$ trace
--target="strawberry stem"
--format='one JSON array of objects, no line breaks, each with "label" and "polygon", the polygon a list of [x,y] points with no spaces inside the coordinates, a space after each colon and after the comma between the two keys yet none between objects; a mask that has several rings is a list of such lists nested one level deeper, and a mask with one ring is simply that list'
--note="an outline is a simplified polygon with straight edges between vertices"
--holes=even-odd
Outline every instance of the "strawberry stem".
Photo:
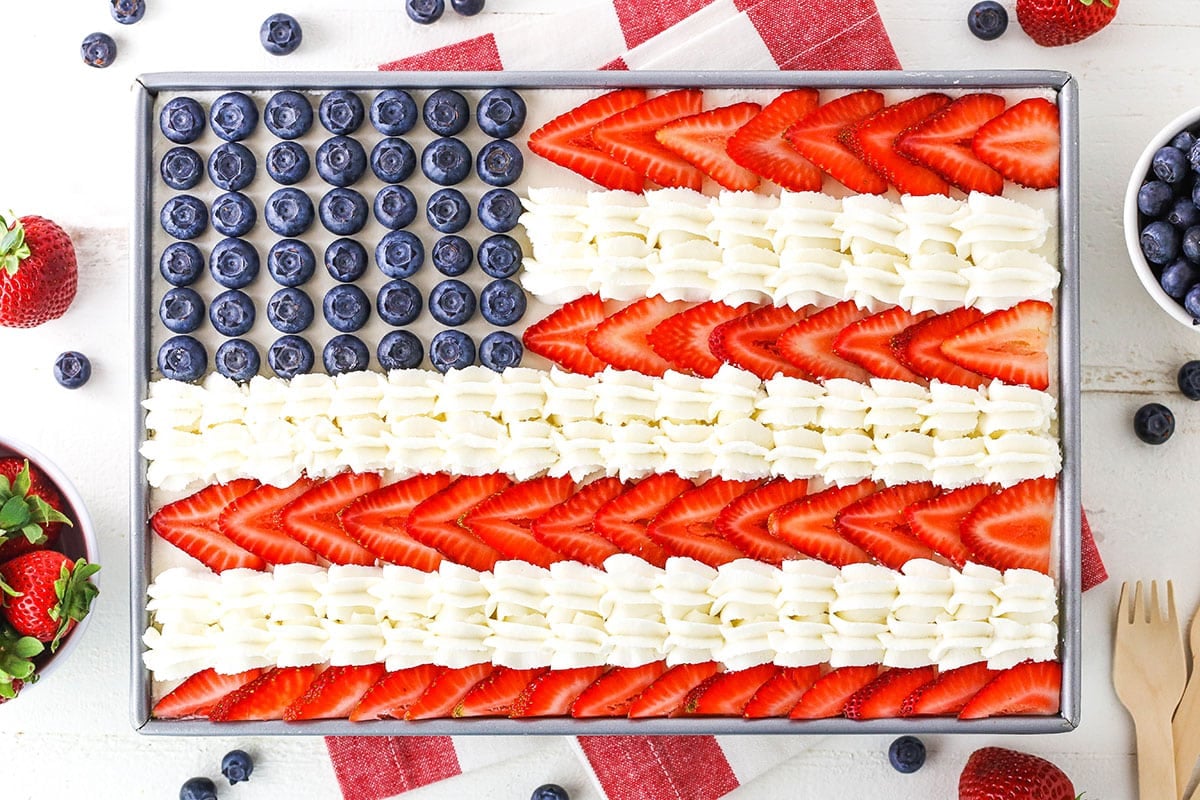
[{"label": "strawberry stem", "polygon": [[55,591],[60,602],[48,611],[50,618],[58,622],[59,626],[55,636],[50,644],[51,652],[56,651],[62,638],[75,623],[85,618],[90,610],[91,604],[100,591],[88,579],[101,569],[100,565],[87,563],[86,559],[81,558],[72,565],[63,563],[59,579],[55,581]]},{"label": "strawberry stem", "polygon": [[29,463],[27,459],[20,473],[10,482],[6,476],[0,476],[0,544],[22,536],[32,544],[43,544],[46,540],[43,526],[56,522],[71,525],[70,520],[39,496],[30,494],[32,481]]},{"label": "strawberry stem", "polygon": [[10,224],[3,215],[0,215],[0,229],[5,231],[0,240],[0,267],[10,276],[16,273],[21,261],[30,256],[30,250],[25,238],[24,228],[20,220],[16,219]]}]

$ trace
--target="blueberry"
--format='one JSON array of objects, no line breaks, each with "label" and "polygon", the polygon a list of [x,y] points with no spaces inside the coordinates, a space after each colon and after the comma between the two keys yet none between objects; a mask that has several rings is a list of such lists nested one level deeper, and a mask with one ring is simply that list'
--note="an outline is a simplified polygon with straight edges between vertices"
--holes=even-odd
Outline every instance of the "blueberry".
[{"label": "blueberry", "polygon": [[307,194],[301,190],[293,187],[288,187],[277,190],[271,194],[264,206],[264,219],[269,229],[281,236],[288,237],[298,236],[308,230],[314,220],[314,210],[313,205]]},{"label": "blueberry", "polygon": [[442,233],[455,233],[465,228],[470,219],[470,206],[464,195],[456,189],[444,188],[433,193],[428,200],[426,211],[426,218],[431,227]]},{"label": "blueberry", "polygon": [[77,351],[67,351],[62,353],[56,358],[53,371],[56,381],[66,389],[76,389],[81,387],[90,380],[92,370],[90,360],[83,354]]},{"label": "blueberry", "polygon": [[187,190],[195,187],[203,177],[205,169],[203,160],[192,148],[184,146],[176,146],[165,153],[160,163],[160,172],[162,179],[167,186],[176,190]]},{"label": "blueberry", "polygon": [[898,737],[891,744],[888,751],[889,761],[895,770],[904,774],[909,774],[917,771],[923,766],[926,756],[926,749],[922,741],[916,737],[909,735]]},{"label": "blueberry", "polygon": [[374,146],[370,158],[370,165],[373,172],[384,183],[400,183],[411,177],[416,165],[416,156],[414,150],[405,140],[393,137],[383,139]]},{"label": "blueberry", "polygon": [[295,142],[287,141],[275,144],[268,152],[265,159],[265,164],[267,172],[274,181],[283,185],[294,185],[306,177],[310,169],[310,162],[307,152],[303,146]]},{"label": "blueberry", "polygon": [[447,276],[454,277],[461,275],[467,271],[473,260],[473,253],[470,243],[464,238],[454,235],[449,235],[441,238],[434,244],[431,254],[431,259],[434,266],[439,272]]},{"label": "blueberry", "polygon": [[188,287],[173,287],[165,292],[159,305],[159,317],[164,326],[173,333],[189,333],[197,329],[203,321],[205,312],[204,302],[197,292]]},{"label": "blueberry", "polygon": [[511,325],[517,321],[524,315],[526,308],[526,300],[524,292],[519,284],[507,279],[499,279],[489,283],[480,293],[480,309],[483,316],[489,323],[503,327]]},{"label": "blueberry", "polygon": [[1200,225],[1195,225],[1185,230],[1181,242],[1181,250],[1185,258],[1195,264],[1200,264]]},{"label": "blueberry", "polygon": [[456,13],[466,16],[473,16],[479,14],[483,9],[485,4],[485,0],[450,0],[451,6]]},{"label": "blueberry", "polygon": [[213,150],[208,161],[208,170],[210,178],[217,187],[226,191],[240,191],[251,184],[256,175],[256,162],[253,153],[246,147],[239,143],[232,142],[222,144]]},{"label": "blueberry", "polygon": [[293,335],[285,335],[276,340],[270,347],[267,354],[268,364],[278,377],[285,379],[291,379],[297,375],[310,372],[315,362],[315,356],[311,346],[306,340],[299,336]]},{"label": "blueberry", "polygon": [[365,110],[361,99],[351,91],[345,90],[334,90],[325,96],[320,103],[319,112],[319,117],[322,124],[330,133],[337,135],[343,135],[355,132],[363,123],[365,116]]},{"label": "blueberry", "polygon": [[241,289],[252,283],[259,273],[260,259],[257,251],[253,245],[242,239],[227,238],[219,242],[210,253],[209,264],[210,273],[216,282],[227,289]]},{"label": "blueberry", "polygon": [[1137,410],[1134,419],[1134,427],[1135,433],[1140,440],[1148,444],[1155,445],[1161,444],[1167,441],[1173,433],[1175,428],[1175,421],[1173,413],[1165,406],[1159,403],[1148,403]]},{"label": "blueberry", "polygon": [[1183,304],[1185,311],[1193,317],[1193,324],[1200,324],[1200,285],[1196,285],[1191,288],[1184,297]]},{"label": "blueberry", "polygon": [[329,232],[341,236],[355,235],[366,225],[368,210],[368,203],[361,194],[351,189],[338,187],[331,190],[323,196],[319,204],[319,212],[322,223]]},{"label": "blueberry", "polygon": [[300,46],[302,39],[302,29],[299,23],[293,16],[283,13],[275,13],[264,20],[260,29],[260,40],[265,50],[272,55],[280,56],[292,53]]},{"label": "blueberry", "polygon": [[1200,274],[1195,266],[1186,259],[1178,259],[1164,267],[1160,275],[1160,284],[1165,292],[1170,296],[1178,300],[1182,300],[1190,289],[1200,280]]},{"label": "blueberry", "polygon": [[479,151],[476,158],[476,171],[481,179],[489,185],[501,187],[510,185],[517,180],[523,169],[523,157],[519,149],[508,140],[493,140],[485,144]]},{"label": "blueberry", "polygon": [[245,382],[257,375],[261,361],[258,351],[252,343],[243,339],[230,339],[220,345],[214,355],[214,365],[217,372],[229,379],[240,382]]},{"label": "blueberry", "polygon": [[516,134],[524,124],[527,112],[526,105],[522,97],[513,90],[505,88],[497,88],[489,91],[480,99],[476,111],[476,118],[479,128],[488,135],[497,138],[508,138]]},{"label": "blueberry", "polygon": [[274,293],[268,300],[266,306],[266,313],[268,321],[274,328],[282,333],[291,334],[299,333],[307,329],[315,319],[314,305],[306,293],[294,287],[285,287]]},{"label": "blueberry", "polygon": [[407,231],[392,231],[382,237],[375,250],[375,259],[378,267],[388,278],[408,278],[417,272],[425,258],[424,248],[419,238]]},{"label": "blueberry", "polygon": [[228,780],[231,785],[244,781],[248,781],[253,769],[253,762],[249,754],[239,749],[235,749],[226,754],[223,758],[221,764],[221,772]]},{"label": "blueberry", "polygon": [[160,224],[166,233],[176,239],[187,240],[197,238],[208,226],[208,211],[203,202],[191,195],[178,195],[168,200],[160,211]]},{"label": "blueberry", "polygon": [[369,110],[369,117],[374,127],[385,136],[400,136],[414,128],[417,118],[417,109],[416,104],[409,92],[399,89],[385,89],[374,98]]},{"label": "blueberry", "polygon": [[202,106],[191,97],[175,97],[165,103],[159,115],[159,126],[162,133],[169,141],[179,144],[189,144],[196,141],[202,134],[206,124],[206,117]]},{"label": "blueberry", "polygon": [[1193,170],[1193,171],[1200,172],[1200,142],[1197,142],[1187,153],[1189,163]]},{"label": "blueberry", "polygon": [[1174,198],[1174,193],[1169,184],[1159,180],[1146,181],[1140,188],[1137,201],[1139,210],[1143,215],[1151,217],[1158,217],[1166,212]]},{"label": "blueberry", "polygon": [[444,0],[405,0],[405,8],[410,19],[420,24],[431,24],[439,19],[444,14]]},{"label": "blueberry", "polygon": [[110,0],[110,9],[113,19],[117,22],[124,25],[134,24],[143,18],[146,10],[145,0]]},{"label": "blueberry", "polygon": [[204,267],[204,259],[198,248],[190,242],[174,242],[166,247],[160,257],[159,267],[161,276],[170,284],[174,286],[186,286],[194,282],[200,275]]},{"label": "blueberry", "polygon": [[1178,372],[1177,383],[1182,393],[1191,400],[1200,400],[1200,361],[1193,360],[1185,363]]},{"label": "blueberry", "polygon": [[536,788],[531,795],[531,800],[569,800],[569,795],[564,788],[556,784],[545,784]]},{"label": "blueberry", "polygon": [[1160,179],[1170,184],[1180,183],[1189,173],[1189,164],[1187,155],[1182,151],[1170,146],[1164,146],[1154,153],[1151,163],[1153,173]]},{"label": "blueberry", "polygon": [[366,370],[369,365],[370,355],[367,346],[358,338],[349,334],[341,334],[331,338],[323,348],[322,359],[326,372],[331,375],[335,375],[350,372]]},{"label": "blueberry", "polygon": [[1169,144],[1187,154],[1192,147],[1196,144],[1197,140],[1194,134],[1188,130],[1184,130],[1175,136]]},{"label": "blueberry", "polygon": [[483,241],[479,247],[478,258],[481,268],[485,274],[495,278],[507,278],[515,274],[521,266],[523,255],[520,245],[511,237],[505,234],[494,234]]},{"label": "blueberry", "polygon": [[435,335],[430,344],[429,354],[431,363],[439,372],[444,373],[452,369],[468,367],[475,362],[475,347],[471,338],[463,332],[458,330],[443,330]]},{"label": "blueberry", "polygon": [[450,186],[461,182],[469,175],[472,165],[470,151],[463,142],[455,138],[442,138],[433,140],[423,150],[421,160],[422,172],[433,182],[443,186]]},{"label": "blueberry", "polygon": [[286,287],[300,286],[311,278],[315,270],[315,257],[310,247],[302,241],[294,239],[286,239],[276,242],[270,249],[267,259],[267,272],[279,284]]},{"label": "blueberry", "polygon": [[240,237],[248,233],[254,226],[257,220],[257,212],[253,204],[248,197],[238,192],[228,192],[217,197],[213,202],[211,212],[211,220],[213,228],[219,233],[228,237]]},{"label": "blueberry", "polygon": [[1166,216],[1166,220],[1180,229],[1185,229],[1200,223],[1200,211],[1189,197],[1179,197],[1170,208]]},{"label": "blueberry", "polygon": [[207,370],[207,354],[203,345],[190,335],[179,335],[169,339],[160,346],[157,358],[157,365],[160,372],[166,379],[188,382],[198,380]]},{"label": "blueberry", "polygon": [[412,223],[416,216],[417,206],[416,198],[407,187],[396,185],[385,185],[376,195],[373,205],[374,214],[379,223],[389,230],[396,230],[407,226]]},{"label": "blueberry", "polygon": [[471,288],[463,282],[455,279],[448,279],[442,281],[435,286],[429,297],[429,310],[434,319],[441,324],[452,326],[459,326],[464,324],[474,316],[477,306],[477,300]]},{"label": "blueberry", "polygon": [[417,336],[406,330],[389,331],[380,341],[377,350],[377,355],[380,366],[385,370],[404,369],[411,369],[419,367],[423,359],[423,345]]},{"label": "blueberry", "polygon": [[348,186],[358,181],[366,171],[367,161],[365,150],[357,140],[344,136],[335,136],[322,143],[318,148],[315,155],[316,169],[321,178],[331,185],[341,187]]},{"label": "blueberry", "polygon": [[117,56],[117,46],[115,41],[110,35],[95,31],[84,38],[81,45],[81,58],[86,65],[98,68],[106,68],[114,62]]},{"label": "blueberry", "polygon": [[451,89],[439,89],[430,94],[422,106],[422,118],[427,128],[432,132],[443,137],[452,136],[465,130],[470,120],[470,110],[465,97],[460,93]]},{"label": "blueberry", "polygon": [[214,297],[209,308],[209,319],[215,329],[223,335],[232,337],[245,335],[252,328],[256,315],[255,307],[250,297],[240,290],[232,289],[221,293]]},{"label": "blueberry", "polygon": [[329,274],[336,280],[340,282],[352,282],[362,277],[368,267],[368,256],[364,247],[354,239],[340,238],[331,243],[326,249],[324,255],[324,265]]},{"label": "blueberry", "polygon": [[330,326],[341,332],[353,332],[363,327],[369,316],[371,304],[363,290],[351,284],[338,284],[331,288],[324,297],[322,307],[324,317]]},{"label": "blueberry", "polygon": [[510,190],[501,188],[488,191],[480,199],[478,207],[478,218],[486,229],[495,233],[504,233],[511,230],[515,227],[522,212],[520,201],[516,194]]},{"label": "blueberry", "polygon": [[220,96],[213,102],[210,112],[210,123],[217,136],[228,141],[238,141],[249,136],[258,123],[259,113],[253,100],[247,95],[241,92],[230,92]]},{"label": "blueberry", "polygon": [[485,366],[497,372],[501,372],[510,367],[519,366],[523,353],[523,347],[519,339],[511,333],[504,331],[496,331],[487,335],[480,343],[479,352],[480,361]]},{"label": "blueberry", "polygon": [[1178,256],[1180,248],[1180,235],[1173,225],[1163,220],[1151,222],[1141,231],[1140,238],[1141,249],[1148,262],[1158,265],[1166,264]]},{"label": "blueberry", "polygon": [[292,140],[300,137],[311,128],[314,117],[312,105],[306,96],[296,91],[286,90],[275,94],[268,100],[263,113],[263,122],[270,132],[281,139]]},{"label": "blueberry", "polygon": [[967,20],[969,29],[973,35],[982,40],[989,41],[996,39],[1006,31],[1008,24],[1008,15],[1006,10],[1000,3],[993,0],[983,0],[974,5],[969,11]]},{"label": "blueberry", "polygon": [[423,304],[420,292],[414,285],[405,280],[395,279],[384,284],[377,296],[376,307],[379,317],[389,325],[398,327],[410,324],[416,320],[422,309]]},{"label": "blueberry", "polygon": [[216,800],[216,786],[209,778],[203,777],[192,778],[185,782],[181,788],[179,795],[179,800]]}]

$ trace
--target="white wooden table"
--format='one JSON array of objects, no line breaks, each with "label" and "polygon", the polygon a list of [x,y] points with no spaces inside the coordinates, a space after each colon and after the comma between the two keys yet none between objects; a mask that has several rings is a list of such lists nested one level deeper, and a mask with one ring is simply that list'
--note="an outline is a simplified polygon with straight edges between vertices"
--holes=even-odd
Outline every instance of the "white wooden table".
[{"label": "white wooden table", "polygon": [[[5,3],[5,43],[0,52],[5,114],[0,119],[0,207],[54,217],[73,234],[80,256],[80,295],[65,318],[30,332],[0,329],[0,374],[5,375],[0,430],[32,441],[74,477],[101,531],[103,593],[87,636],[61,671],[0,710],[0,764],[5,764],[4,800],[74,796],[103,798],[174,797],[184,778],[215,773],[222,753],[237,745],[258,755],[254,780],[222,794],[243,799],[339,796],[323,743],[318,737],[255,740],[146,738],[134,733],[129,722],[128,582],[131,350],[127,231],[132,201],[132,79],[141,72],[169,70],[360,69],[486,30],[517,15],[551,13],[561,0],[490,0],[488,14],[469,20],[450,15],[431,29],[409,23],[398,0],[289,0],[285,3],[205,3],[153,0],[145,21],[120,31],[122,48],[115,66],[101,72],[79,64],[78,43],[91,30],[115,30],[104,0]],[[1002,743],[1042,754],[1059,763],[1090,796],[1116,800],[1135,797],[1132,728],[1110,687],[1111,622],[1122,578],[1174,577],[1184,614],[1200,601],[1200,558],[1194,542],[1200,410],[1173,388],[1177,366],[1200,354],[1200,338],[1162,314],[1142,290],[1128,265],[1119,216],[1128,172],[1145,142],[1159,126],[1199,102],[1194,55],[1200,24],[1172,0],[1126,1],[1112,27],[1080,45],[1052,50],[1036,47],[1015,25],[997,42],[980,42],[965,30],[966,0],[877,0],[901,62],[906,68],[1031,67],[1069,70],[1080,82],[1082,115],[1084,500],[1113,580],[1085,596],[1083,725],[1070,735],[1008,739],[928,737],[929,764],[913,776],[899,776],[886,764],[887,737],[826,738],[773,774],[734,793],[737,798],[824,797],[952,798],[965,756],[980,745]],[[490,771],[485,782],[467,775],[416,793],[413,797],[527,797],[532,785],[554,779],[576,784],[575,798],[592,798],[560,740],[529,741],[540,774],[522,774],[517,764]],[[305,20],[305,45],[289,58],[271,58],[257,43],[258,24],[279,9]],[[1132,411],[1152,398],[1169,404],[1179,419],[1175,437],[1163,447],[1141,445],[1131,431]],[[96,368],[91,383],[79,393],[62,390],[52,380],[52,359],[65,348],[86,350]]]}]

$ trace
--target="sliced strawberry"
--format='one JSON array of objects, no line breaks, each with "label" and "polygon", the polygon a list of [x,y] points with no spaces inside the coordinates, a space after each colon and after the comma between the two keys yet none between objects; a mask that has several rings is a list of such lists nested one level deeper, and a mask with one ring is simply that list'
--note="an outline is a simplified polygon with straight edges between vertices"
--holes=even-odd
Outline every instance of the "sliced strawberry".
[{"label": "sliced strawberry", "polygon": [[531,531],[533,520],[567,500],[574,491],[574,481],[570,476],[554,477],[547,476],[515,484],[501,490],[478,504],[464,515],[462,523],[481,541],[495,549],[503,558],[523,561],[545,567],[563,559],[561,555],[535,539]]},{"label": "sliced strawberry", "polygon": [[971,149],[972,138],[983,125],[1003,112],[1006,102],[1000,95],[986,93],[975,93],[962,96],[899,135],[895,141],[895,147],[900,153],[932,170],[966,193],[977,191],[993,195],[1001,194],[1005,185],[1003,176],[978,158]]},{"label": "sliced strawberry", "polygon": [[898,570],[907,562],[914,559],[927,559],[933,557],[933,551],[913,536],[903,514],[905,508],[914,503],[934,497],[939,491],[930,483],[909,483],[885,488],[863,498],[840,511],[836,517],[836,528],[846,540],[863,549],[882,565]]},{"label": "sliced strawberry", "polygon": [[470,510],[494,494],[510,486],[511,482],[504,475],[462,476],[420,503],[409,513],[406,531],[417,542],[437,550],[453,562],[479,570],[490,570],[502,556],[498,551],[483,542],[460,523]]},{"label": "sliced strawberry", "polygon": [[862,367],[875,377],[926,384],[925,379],[902,364],[893,352],[891,345],[892,339],[899,333],[933,315],[931,310],[914,315],[899,307],[893,307],[850,324],[837,334],[831,347],[836,355]]},{"label": "sliced strawberry", "polygon": [[940,673],[936,678],[914,690],[902,703],[900,716],[934,716],[957,715],[971,698],[975,696],[999,672],[988,669],[986,662],[979,662]]},{"label": "sliced strawberry", "polygon": [[640,300],[610,316],[587,334],[586,339],[587,346],[593,355],[617,369],[630,370],[653,376],[660,376],[672,367],[670,363],[655,352],[650,346],[648,336],[653,329],[668,318],[687,309],[689,304],[679,301],[667,301],[659,295]]},{"label": "sliced strawberry", "polygon": [[989,681],[959,712],[959,719],[978,719],[996,716],[1023,715],[1051,715],[1059,712],[1061,699],[1062,667],[1058,662],[1032,662],[1026,661],[1002,672]]},{"label": "sliced strawberry", "polygon": [[410,567],[424,571],[435,571],[442,560],[442,555],[436,550],[414,540],[407,532],[407,521],[412,511],[418,504],[449,485],[453,479],[444,473],[418,475],[372,491],[358,498],[343,511],[340,518],[342,526],[348,535],[384,562]]},{"label": "sliced strawberry", "polygon": [[508,716],[514,702],[532,681],[547,671],[545,668],[525,669],[521,670],[498,666],[491,674],[472,688],[455,707],[451,714],[455,717],[496,716]]},{"label": "sliced strawberry", "polygon": [[854,693],[846,702],[843,713],[849,719],[862,720],[900,717],[904,701],[916,690],[936,677],[936,669],[930,666],[910,669],[892,669],[886,670],[868,684]]},{"label": "sliced strawberry", "polygon": [[807,690],[789,714],[791,719],[822,719],[840,716],[851,697],[858,691],[873,681],[879,674],[878,665],[842,667],[831,671],[820,678]]},{"label": "sliced strawberry", "polygon": [[322,670],[319,666],[279,667],[265,672],[257,678],[232,692],[211,709],[208,716],[213,722],[275,720],[282,719],[286,709],[306,692]]},{"label": "sliced strawberry", "polygon": [[1049,360],[1047,347],[1053,323],[1053,307],[1048,303],[1035,300],[1026,300],[1010,308],[990,313],[981,320],[958,332],[941,344],[942,354],[959,366],[989,378],[995,378],[1010,384],[1024,384],[1041,391],[1049,387]]},{"label": "sliced strawberry", "polygon": [[708,301],[683,311],[665,319],[651,330],[647,337],[650,347],[676,370],[710,378],[714,376],[722,364],[722,360],[714,355],[710,347],[710,336],[716,327],[728,321],[742,317],[745,313],[745,306],[731,306],[722,302]]},{"label": "sliced strawberry", "polygon": [[605,368],[606,363],[592,354],[587,345],[587,335],[606,319],[603,302],[598,295],[586,295],[568,303],[525,330],[522,338],[525,347],[531,352],[544,357],[570,372],[589,375],[593,375]]},{"label": "sliced strawberry", "polygon": [[783,136],[787,129],[816,109],[819,103],[819,93],[815,89],[801,88],[785,92],[773,100],[731,137],[726,146],[729,157],[746,169],[791,191],[820,191],[822,183],[821,171],[792,147]]},{"label": "sliced strawberry", "polygon": [[264,570],[268,565],[265,560],[237,545],[220,531],[219,520],[221,513],[235,500],[259,486],[258,481],[243,479],[210,486],[160,509],[150,519],[151,527],[160,537],[203,563],[215,572],[238,568]]},{"label": "sliced strawberry", "polygon": [[693,488],[693,484],[673,473],[662,473],[649,476],[606,503],[597,511],[593,525],[594,531],[614,544],[624,552],[637,556],[657,566],[664,566],[668,553],[647,535],[647,527],[657,514],[684,491]]},{"label": "sliced strawberry", "polygon": [[870,312],[860,308],[852,301],[844,301],[814,313],[783,332],[778,339],[778,351],[783,358],[805,372],[822,379],[843,378],[860,382],[867,382],[872,375],[866,369],[841,357],[834,352],[833,345],[838,335],[851,324],[867,318]]},{"label": "sliced strawberry", "polygon": [[922,122],[949,103],[949,97],[939,93],[927,93],[883,108],[845,129],[841,134],[843,142],[864,162],[886,179],[902,194],[920,195],[949,194],[949,185],[940,175],[898,153],[896,149],[896,140],[903,131]]},{"label": "sliced strawberry", "polygon": [[646,97],[645,90],[629,88],[614,91],[591,100],[549,121],[529,136],[528,147],[532,152],[609,189],[640,192],[644,184],[643,176],[598,148],[592,138],[592,130],[597,124],[613,115],[642,103]]},{"label": "sliced strawberry", "polygon": [[927,379],[973,388],[978,388],[987,382],[983,376],[958,366],[943,355],[940,345],[951,336],[983,318],[983,313],[973,308],[964,307],[927,319],[908,328],[895,336],[892,341],[893,352],[903,365]]},{"label": "sliced strawberry", "polygon": [[867,117],[884,106],[884,97],[879,91],[863,90],[840,97],[828,102],[806,115],[787,129],[783,137],[797,152],[852,191],[860,193],[881,194],[888,190],[887,181],[858,158],[841,140],[840,133],[849,126]]},{"label": "sliced strawberry", "polygon": [[805,692],[814,684],[821,674],[820,667],[815,665],[802,667],[782,667],[758,689],[744,708],[742,714],[747,718],[785,717],[797,705]]},{"label": "sliced strawberry", "polygon": [[151,713],[153,717],[161,719],[173,719],[193,717],[205,717],[215,705],[227,696],[256,679],[262,674],[261,668],[230,675],[220,674],[209,668],[191,675],[156,703]]},{"label": "sliced strawberry", "polygon": [[1021,482],[984,498],[963,519],[960,529],[963,544],[972,554],[971,560],[1002,570],[1022,568],[1048,573],[1051,548],[1051,534],[1055,508],[1056,482],[1055,478],[1038,478]]},{"label": "sliced strawberry", "polygon": [[1007,179],[1026,187],[1044,189],[1057,187],[1059,183],[1061,141],[1058,108],[1051,102],[1043,98],[1029,98],[1018,103],[981,127],[974,136],[971,143],[972,150],[979,159],[996,170]]},{"label": "sliced strawberry", "polygon": [[388,673],[367,690],[348,717],[353,721],[360,721],[386,718],[403,719],[409,707],[422,696],[437,677],[448,669],[428,663]]},{"label": "sliced strawberry", "polygon": [[592,130],[593,140],[597,146],[614,158],[660,186],[677,188],[684,187],[698,191],[702,188],[704,173],[685,159],[662,145],[654,136],[657,130],[676,120],[699,113],[702,109],[703,93],[696,89],[679,89],[647,100],[634,107],[619,112],[598,123]]},{"label": "sliced strawberry", "polygon": [[387,672],[381,663],[357,666],[331,666],[321,673],[312,683],[301,697],[288,706],[283,713],[283,719],[287,721],[346,718],[357,706],[363,697]]},{"label": "sliced strawberry", "polygon": [[596,666],[547,671],[531,681],[511,706],[510,717],[518,718],[527,717],[564,716],[570,714],[572,705],[577,698],[605,672],[606,667]]},{"label": "sliced strawberry", "polygon": [[636,667],[615,667],[602,675],[576,698],[570,709],[571,715],[578,718],[625,716],[636,699],[665,672],[667,666],[661,661],[655,661]]},{"label": "sliced strawberry", "polygon": [[777,669],[774,664],[766,663],[745,669],[717,674],[702,684],[688,696],[684,704],[683,713],[690,715],[716,715],[725,716],[742,715],[745,708],[757,691],[770,679],[775,675]]},{"label": "sliced strawberry", "polygon": [[837,530],[835,517],[841,509],[875,492],[875,484],[867,479],[857,484],[843,487],[832,487],[789,503],[769,515],[768,532],[808,556],[839,567],[852,563],[865,563],[871,560],[868,553],[846,540]]},{"label": "sliced strawberry", "polygon": [[422,695],[408,709],[405,714],[405,719],[411,720],[449,717],[458,705],[471,690],[490,675],[496,667],[489,663],[482,663],[461,668],[445,670],[436,676]]},{"label": "sliced strawberry", "polygon": [[949,491],[914,503],[905,508],[903,514],[913,536],[960,568],[970,559],[970,552],[962,542],[960,530],[961,522],[976,505],[993,491],[992,487],[982,484],[976,484]]},{"label": "sliced strawberry", "polygon": [[758,187],[760,180],[758,175],[734,161],[727,153],[726,144],[735,132],[757,115],[761,108],[758,103],[740,102],[678,119],[665,125],[654,134],[657,142],[695,166],[725,189],[737,191],[752,191]]},{"label": "sliced strawberry", "polygon": [[699,486],[685,490],[671,501],[656,515],[647,527],[647,535],[672,555],[692,558],[715,568],[721,565],[746,556],[741,550],[722,536],[715,528],[716,517],[729,503],[757,486],[759,481],[737,481],[718,478],[712,478]]},{"label": "sliced strawberry", "polygon": [[282,509],[313,487],[317,481],[307,478],[301,478],[288,487],[282,488],[266,485],[258,487],[230,503],[220,515],[218,522],[221,532],[237,545],[259,556],[270,564],[305,563],[318,564],[317,554],[286,534],[282,521]]},{"label": "sliced strawberry", "polygon": [[333,564],[370,566],[375,564],[377,557],[347,534],[340,521],[341,513],[352,503],[363,495],[378,488],[381,482],[379,474],[344,472],[317,484],[283,508],[280,515],[284,533]]},{"label": "sliced strawberry", "polygon": [[621,494],[625,488],[619,479],[612,477],[603,477],[583,487],[562,503],[549,510],[534,520],[530,529],[534,539],[554,551],[562,554],[565,558],[596,567],[602,567],[604,560],[610,556],[621,552],[620,548],[594,531],[593,522],[597,511],[606,503]]},{"label": "sliced strawberry", "polygon": [[714,662],[703,662],[694,664],[681,664],[669,669],[650,685],[631,705],[628,712],[629,718],[665,717],[677,715],[683,711],[683,706],[692,690],[717,673],[718,664]]},{"label": "sliced strawberry", "polygon": [[726,362],[751,372],[763,380],[767,380],[780,373],[788,377],[807,378],[812,377],[783,358],[778,348],[778,339],[782,333],[806,317],[807,309],[794,310],[787,306],[767,306],[751,310],[736,318],[715,327],[710,335],[709,347],[714,356]]},{"label": "sliced strawberry", "polygon": [[731,500],[718,514],[714,523],[715,531],[751,558],[778,566],[783,560],[797,558],[801,555],[796,549],[771,535],[768,530],[768,519],[771,514],[790,502],[807,495],[808,481],[777,478],[757,487]]}]

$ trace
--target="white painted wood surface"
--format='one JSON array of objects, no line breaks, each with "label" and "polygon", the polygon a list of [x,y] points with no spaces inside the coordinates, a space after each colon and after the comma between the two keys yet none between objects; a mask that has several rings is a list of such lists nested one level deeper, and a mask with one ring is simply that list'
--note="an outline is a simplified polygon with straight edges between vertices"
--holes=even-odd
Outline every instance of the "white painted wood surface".
[{"label": "white painted wood surface", "polygon": [[[0,374],[5,375],[0,430],[31,440],[75,478],[101,531],[103,593],[86,639],[59,672],[0,710],[0,764],[5,764],[4,799],[79,796],[102,798],[174,797],[184,778],[215,773],[220,756],[235,745],[256,753],[255,779],[221,794],[242,799],[339,796],[321,739],[174,739],[138,737],[130,727],[127,622],[130,398],[127,228],[132,198],[132,79],[141,72],[166,70],[358,69],[519,21],[526,14],[552,14],[562,0],[490,0],[486,14],[469,20],[450,15],[430,29],[411,25],[397,0],[296,0],[267,4],[152,0],[145,21],[126,29],[110,21],[105,0],[59,0],[53,3],[7,2],[0,72],[6,77],[0,136],[0,207],[53,217],[70,229],[80,251],[80,296],[64,319],[32,331],[0,330]],[[1083,496],[1113,580],[1085,597],[1084,721],[1071,735],[1007,739],[929,737],[930,762],[914,776],[899,776],[886,765],[886,736],[815,740],[810,751],[735,793],[736,798],[825,797],[951,798],[965,756],[983,744],[1003,743],[1042,754],[1059,763],[1090,796],[1118,800],[1136,796],[1131,725],[1110,688],[1111,623],[1120,579],[1175,578],[1183,615],[1191,613],[1200,597],[1200,551],[1194,543],[1200,409],[1173,390],[1175,369],[1200,353],[1200,338],[1162,313],[1142,291],[1127,261],[1119,216],[1129,171],[1146,140],[1164,123],[1200,101],[1193,61],[1200,24],[1173,0],[1127,0],[1112,27],[1082,44],[1048,51],[1032,44],[1015,25],[996,43],[978,42],[964,28],[969,0],[877,0],[901,61],[906,68],[1033,67],[1068,70],[1080,80],[1082,109],[1084,477]],[[573,786],[575,799],[594,797],[562,740],[531,740],[527,758],[415,792],[413,798],[526,797],[536,783],[557,778]],[[304,21],[305,45],[285,60],[267,55],[257,43],[257,27],[268,12],[287,10]],[[1179,419],[1175,438],[1158,449],[1140,444],[1131,433],[1131,413],[1150,398],[1170,404]],[[60,390],[50,374],[54,355],[70,347],[88,351],[96,369],[91,383],[79,393]],[[79,41],[92,29],[119,33],[120,57],[108,71],[91,70],[78,63]]]}]

